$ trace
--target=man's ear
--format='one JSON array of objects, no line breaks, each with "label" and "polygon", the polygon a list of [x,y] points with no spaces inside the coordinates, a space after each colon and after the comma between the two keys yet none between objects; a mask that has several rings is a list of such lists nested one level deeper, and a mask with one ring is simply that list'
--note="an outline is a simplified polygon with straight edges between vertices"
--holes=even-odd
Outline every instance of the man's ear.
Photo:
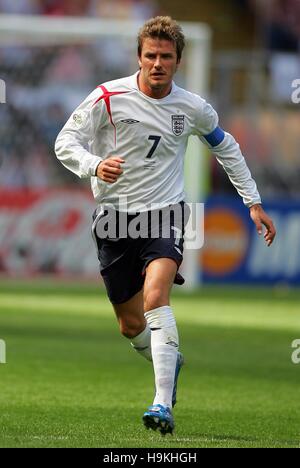
[{"label": "man's ear", "polygon": [[138,64],[141,69],[142,66],[141,59],[139,55],[138,57]]},{"label": "man's ear", "polygon": [[181,62],[180,58],[178,61],[177,59],[176,68],[176,73]]}]

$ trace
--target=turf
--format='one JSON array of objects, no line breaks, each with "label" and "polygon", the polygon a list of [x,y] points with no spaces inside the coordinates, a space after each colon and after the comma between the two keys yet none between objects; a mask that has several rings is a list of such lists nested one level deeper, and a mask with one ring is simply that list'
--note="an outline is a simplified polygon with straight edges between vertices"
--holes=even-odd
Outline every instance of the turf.
[{"label": "turf", "polygon": [[188,295],[175,292],[173,302],[181,337],[181,348],[187,361],[179,380],[178,403],[174,412],[176,424],[175,435],[163,438],[157,433],[146,431],[140,422],[143,412],[153,399],[153,377],[151,365],[134,352],[125,338],[119,335],[116,321],[104,293],[98,287],[77,284],[61,285],[45,282],[33,284],[28,283],[0,282],[0,338],[5,340],[7,348],[7,364],[0,364],[0,447],[7,447],[182,447],[299,447],[300,437],[299,390],[300,366],[291,363],[292,341],[300,336],[299,290],[290,291],[284,288],[276,290],[250,289],[206,288],[196,294]]}]

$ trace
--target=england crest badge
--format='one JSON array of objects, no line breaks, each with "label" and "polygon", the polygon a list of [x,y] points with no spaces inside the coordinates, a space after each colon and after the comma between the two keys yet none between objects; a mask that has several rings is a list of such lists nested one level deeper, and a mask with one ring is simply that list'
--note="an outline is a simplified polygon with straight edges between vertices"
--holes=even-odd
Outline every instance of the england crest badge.
[{"label": "england crest badge", "polygon": [[184,129],[184,115],[172,115],[172,129],[173,133],[177,136],[179,136],[183,133]]}]

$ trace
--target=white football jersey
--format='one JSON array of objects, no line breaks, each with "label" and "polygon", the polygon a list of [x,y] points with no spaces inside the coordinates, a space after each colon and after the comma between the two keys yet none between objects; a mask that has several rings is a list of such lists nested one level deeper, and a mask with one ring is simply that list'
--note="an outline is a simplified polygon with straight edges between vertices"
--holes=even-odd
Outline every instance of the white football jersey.
[{"label": "white football jersey", "polygon": [[[57,137],[55,148],[58,159],[70,170],[80,177],[91,177],[92,192],[98,204],[111,204],[118,210],[134,211],[149,209],[154,205],[158,208],[177,203],[184,199],[184,159],[189,135],[196,135],[213,151],[247,206],[262,202],[256,186],[237,143],[232,136],[218,127],[218,116],[212,106],[199,96],[179,87],[173,82],[170,94],[162,99],[154,99],[142,93],[139,89],[137,81],[139,71],[132,76],[108,82],[95,89],[73,113]],[[94,175],[98,165],[102,160],[113,156],[122,157],[125,161],[122,165],[123,172],[116,182],[112,184],[103,181]]]}]

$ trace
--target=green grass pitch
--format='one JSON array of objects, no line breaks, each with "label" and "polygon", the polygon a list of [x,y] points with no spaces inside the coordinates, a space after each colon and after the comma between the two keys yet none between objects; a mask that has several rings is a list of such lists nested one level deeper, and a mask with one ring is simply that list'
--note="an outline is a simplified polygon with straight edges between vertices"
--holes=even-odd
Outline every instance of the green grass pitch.
[{"label": "green grass pitch", "polygon": [[286,290],[206,288],[190,296],[183,294],[176,290],[172,301],[179,329],[182,349],[186,362],[179,379],[178,402],[174,411],[176,427],[174,435],[163,438],[157,433],[145,430],[140,419],[153,397],[153,376],[151,364],[135,353],[127,340],[120,335],[111,307],[103,291],[94,285],[60,285],[44,282],[35,284],[0,282],[0,338],[6,341],[7,363],[0,366],[0,447],[162,447],[171,448],[208,447],[300,447],[299,385],[300,379],[300,365],[291,363],[292,341],[300,337],[300,292]]}]

